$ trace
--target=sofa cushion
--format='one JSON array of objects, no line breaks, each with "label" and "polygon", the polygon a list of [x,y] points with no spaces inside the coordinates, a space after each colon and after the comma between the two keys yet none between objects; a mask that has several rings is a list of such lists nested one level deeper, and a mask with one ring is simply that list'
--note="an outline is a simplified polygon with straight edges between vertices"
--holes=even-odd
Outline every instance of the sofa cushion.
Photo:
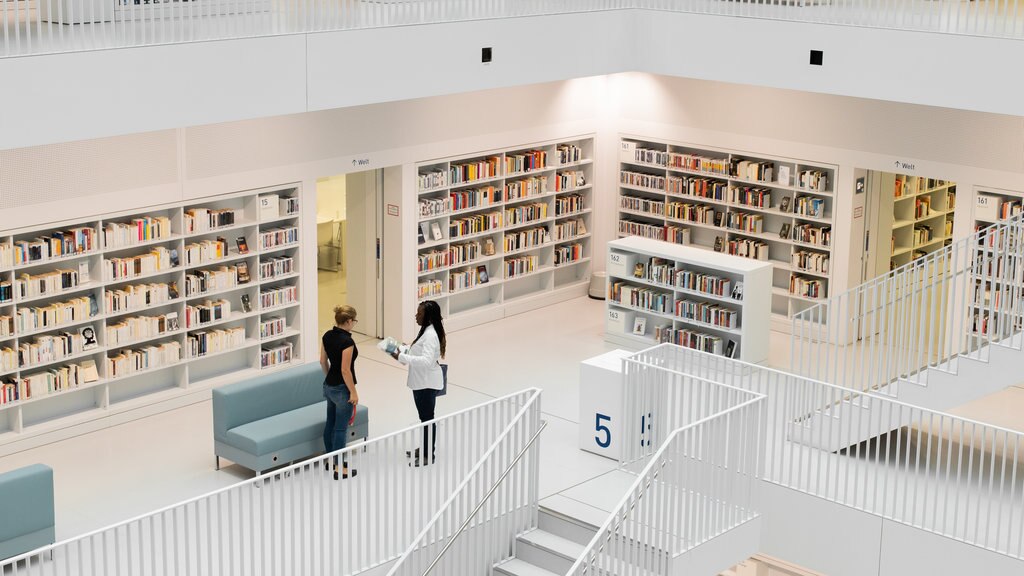
[{"label": "sofa cushion", "polygon": [[228,430],[291,410],[323,402],[323,373],[318,362],[277,370],[212,390],[212,399],[215,440],[228,441]]},{"label": "sofa cushion", "polygon": [[39,463],[0,474],[0,493],[3,497],[0,501],[0,541],[10,540],[34,532],[53,527],[55,517],[53,487],[53,470],[49,467]]},{"label": "sofa cushion", "polygon": [[228,443],[248,453],[255,455],[264,455],[279,451],[291,446],[306,442],[314,438],[322,438],[326,419],[326,400],[317,403],[288,411],[235,427],[227,431],[226,438]]}]

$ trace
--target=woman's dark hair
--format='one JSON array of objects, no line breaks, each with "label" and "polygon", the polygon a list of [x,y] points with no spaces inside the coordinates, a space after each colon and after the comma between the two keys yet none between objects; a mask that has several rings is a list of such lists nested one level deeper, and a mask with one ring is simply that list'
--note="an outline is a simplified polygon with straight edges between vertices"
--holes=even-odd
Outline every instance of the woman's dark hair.
[{"label": "woman's dark hair", "polygon": [[413,343],[419,340],[425,332],[427,326],[433,326],[440,342],[440,354],[442,358],[445,356],[446,348],[446,336],[442,321],[440,306],[434,300],[425,300],[418,305],[423,308],[423,320],[418,334]]}]

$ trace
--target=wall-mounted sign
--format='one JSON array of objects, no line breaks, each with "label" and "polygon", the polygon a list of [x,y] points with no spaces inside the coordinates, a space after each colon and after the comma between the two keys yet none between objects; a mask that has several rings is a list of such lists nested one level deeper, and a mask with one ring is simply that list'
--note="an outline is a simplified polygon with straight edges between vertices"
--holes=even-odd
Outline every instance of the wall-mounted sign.
[{"label": "wall-mounted sign", "polygon": [[863,216],[864,211],[864,207],[862,206],[858,206],[854,208],[853,214],[853,218],[855,219],[862,218]]},{"label": "wall-mounted sign", "polygon": [[903,171],[911,171],[915,170],[915,165],[912,163],[896,160],[894,162],[896,170]]},{"label": "wall-mounted sign", "polygon": [[369,166],[371,162],[369,158],[363,158],[359,159],[352,159],[352,166],[357,167]]},{"label": "wall-mounted sign", "polygon": [[399,216],[399,206],[394,204],[387,204],[387,214],[390,216]]}]

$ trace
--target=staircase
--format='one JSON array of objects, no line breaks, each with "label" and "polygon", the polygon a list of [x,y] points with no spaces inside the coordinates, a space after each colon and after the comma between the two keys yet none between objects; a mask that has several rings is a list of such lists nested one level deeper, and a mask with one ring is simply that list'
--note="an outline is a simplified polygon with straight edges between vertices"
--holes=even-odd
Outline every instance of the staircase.
[{"label": "staircase", "polygon": [[538,528],[520,535],[514,545],[515,557],[494,566],[492,576],[563,576],[568,572],[607,517],[608,513],[561,496],[546,498],[539,511]]}]

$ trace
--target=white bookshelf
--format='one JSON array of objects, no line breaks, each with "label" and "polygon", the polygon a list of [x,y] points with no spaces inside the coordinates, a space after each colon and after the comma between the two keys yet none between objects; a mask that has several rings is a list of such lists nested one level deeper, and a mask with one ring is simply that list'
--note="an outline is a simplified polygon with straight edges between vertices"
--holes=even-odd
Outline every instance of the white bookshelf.
[{"label": "white bookshelf", "polygon": [[[1021,274],[1009,282],[994,282],[986,271],[993,269],[1017,269],[1015,254],[1020,248],[1006,252],[999,236],[994,234],[979,240],[974,257],[974,292],[970,301],[970,331],[976,337],[987,338],[990,332],[996,336],[1000,334],[999,330],[1006,330],[1002,323],[1015,322],[1010,329],[1014,334],[1023,330],[1013,303],[1023,289]],[[977,189],[975,197],[975,203],[973,209],[974,231],[979,231],[991,225],[1002,222],[1019,215],[1024,204],[1024,193],[1006,190],[988,189]],[[1022,241],[1011,236],[1009,241]]]},{"label": "white bookshelf", "polygon": [[780,322],[828,297],[831,286],[832,234],[835,201],[833,189],[836,172],[835,165],[623,136],[620,142],[618,217],[618,237],[641,236],[712,251],[718,246],[725,253],[771,263],[772,271],[769,309]]},{"label": "white bookshelf", "polygon": [[500,317],[511,306],[527,308],[563,300],[583,293],[589,280],[591,264],[594,198],[594,139],[588,136],[526,145],[418,164],[418,200],[416,285],[418,299],[437,299],[449,323],[458,328]]},{"label": "white bookshelf", "polygon": [[[189,394],[216,380],[300,360],[300,313],[297,278],[301,271],[299,189],[293,186],[224,195],[198,202],[180,203],[40,228],[0,231],[0,296],[9,288],[11,297],[0,302],[0,356],[14,357],[13,364],[0,362],[0,446],[43,433]],[[42,257],[47,251],[38,240],[68,231],[75,233],[65,256]],[[40,278],[62,271],[63,289],[37,293],[17,285],[20,278],[38,286]],[[208,302],[218,304],[216,314],[200,322],[189,314]],[[189,259],[190,248],[206,246],[203,259]],[[86,348],[83,331],[95,334],[95,344]],[[249,281],[239,282],[239,267],[248,268]],[[218,211],[225,215],[211,227],[209,214]],[[81,367],[91,362],[96,373],[87,377]],[[191,214],[204,224],[188,229]],[[239,251],[239,239],[244,239],[248,252]],[[263,303],[260,295],[268,293],[276,295]]]},{"label": "white bookshelf", "polygon": [[608,297],[606,301],[606,339],[616,344],[636,349],[666,341],[722,355],[728,355],[731,348],[733,358],[756,363],[765,361],[768,356],[772,268],[770,264],[736,256],[723,255],[692,247],[633,236],[608,243]]},{"label": "white bookshelf", "polygon": [[[952,182],[915,176],[885,173],[883,177],[883,190],[888,190],[892,203],[890,255],[890,270],[894,269],[937,250],[950,243],[952,238],[956,195],[956,184]],[[886,210],[881,218],[886,219],[889,214]]]}]

